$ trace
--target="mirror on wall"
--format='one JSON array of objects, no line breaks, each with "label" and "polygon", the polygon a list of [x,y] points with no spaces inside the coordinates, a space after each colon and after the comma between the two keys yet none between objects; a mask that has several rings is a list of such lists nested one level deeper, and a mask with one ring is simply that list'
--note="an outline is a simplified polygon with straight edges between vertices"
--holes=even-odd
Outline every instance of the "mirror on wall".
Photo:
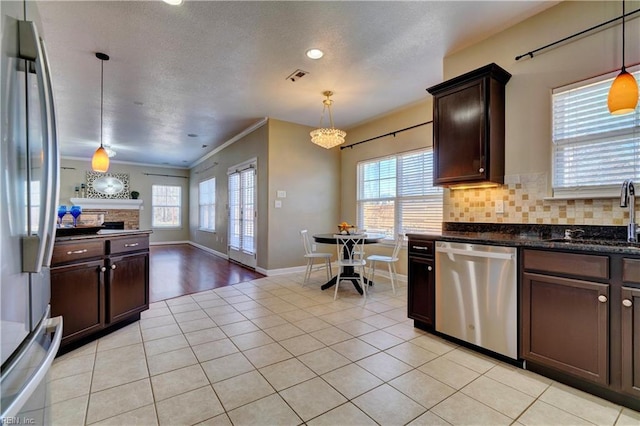
[{"label": "mirror on wall", "polygon": [[87,171],[86,180],[87,178],[87,198],[109,198],[126,199],[130,198],[129,183],[129,175],[124,173],[104,173],[89,171]]}]

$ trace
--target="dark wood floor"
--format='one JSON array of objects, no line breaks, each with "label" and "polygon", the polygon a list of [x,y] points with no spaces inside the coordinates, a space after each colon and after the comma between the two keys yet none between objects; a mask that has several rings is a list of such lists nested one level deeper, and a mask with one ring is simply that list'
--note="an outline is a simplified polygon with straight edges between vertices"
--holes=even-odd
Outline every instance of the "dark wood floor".
[{"label": "dark wood floor", "polygon": [[189,245],[188,244],[175,245],[151,246],[150,251],[150,301],[154,302],[183,295],[226,286],[263,277],[263,275]]}]

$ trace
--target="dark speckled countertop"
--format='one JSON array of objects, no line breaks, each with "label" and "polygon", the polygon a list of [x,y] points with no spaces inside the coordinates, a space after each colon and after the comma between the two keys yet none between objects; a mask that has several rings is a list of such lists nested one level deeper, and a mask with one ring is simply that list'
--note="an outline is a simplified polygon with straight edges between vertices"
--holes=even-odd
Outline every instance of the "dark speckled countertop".
[{"label": "dark speckled countertop", "polygon": [[150,234],[154,231],[148,230],[118,230],[102,229],[97,232],[86,234],[70,235],[68,236],[56,237],[55,241],[59,242],[66,241],[81,240],[111,237],[131,236],[136,235]]},{"label": "dark speckled countertop", "polygon": [[[640,255],[640,243],[626,241],[626,226],[597,226],[502,224],[444,222],[442,233],[422,234],[408,234],[409,238],[425,238],[435,240],[468,243],[524,247],[554,249],[603,253],[616,253]],[[572,238],[565,240],[565,230],[569,230],[572,234]]]}]

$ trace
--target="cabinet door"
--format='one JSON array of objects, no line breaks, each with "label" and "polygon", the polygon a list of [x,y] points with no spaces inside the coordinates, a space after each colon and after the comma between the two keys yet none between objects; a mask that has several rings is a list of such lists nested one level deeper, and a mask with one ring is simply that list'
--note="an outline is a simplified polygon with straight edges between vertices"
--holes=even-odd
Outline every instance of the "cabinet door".
[{"label": "cabinet door", "polygon": [[429,326],[435,326],[435,268],[433,259],[429,259],[417,257],[409,257],[408,284],[408,317],[421,322]]},{"label": "cabinet door", "polygon": [[608,310],[609,285],[524,272],[522,283],[522,353],[524,359],[554,368],[581,378],[604,385],[608,384],[609,329]]},{"label": "cabinet door", "polygon": [[148,271],[149,253],[139,253],[139,254],[111,257],[107,266],[108,273],[107,294],[108,305],[107,314],[107,323],[113,323],[127,318],[148,308],[149,292],[149,276]]},{"label": "cabinet door", "polygon": [[101,260],[51,268],[51,317],[62,315],[63,319],[63,344],[95,332],[103,328],[105,315],[104,310],[104,268],[103,261]]},{"label": "cabinet door", "polygon": [[487,178],[485,159],[486,150],[485,87],[485,79],[481,79],[469,84],[465,85],[439,95],[434,98],[434,184],[454,184],[458,182],[482,181]]},{"label": "cabinet door", "polygon": [[622,289],[622,383],[623,391],[640,398],[640,289],[624,287]]}]

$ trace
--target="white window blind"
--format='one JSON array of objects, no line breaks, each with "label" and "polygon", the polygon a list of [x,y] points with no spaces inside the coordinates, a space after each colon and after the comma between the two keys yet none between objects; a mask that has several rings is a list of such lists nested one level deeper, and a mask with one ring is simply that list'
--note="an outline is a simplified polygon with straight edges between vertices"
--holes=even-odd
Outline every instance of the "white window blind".
[{"label": "white window blind", "polygon": [[152,227],[162,228],[181,227],[181,187],[169,185],[152,185]]},{"label": "white window blind", "polygon": [[[598,195],[598,192],[614,186],[618,188],[623,181],[628,178],[640,179],[640,107],[633,113],[625,115],[611,115],[607,107],[607,95],[615,74],[604,76],[553,90],[552,98],[553,118],[552,130],[553,148],[553,182],[554,196],[563,196],[583,192]],[[640,70],[627,69],[638,81],[640,77]]]},{"label": "white window blind", "polygon": [[441,230],[442,218],[442,189],[433,185],[433,156],[431,148],[362,162],[358,163],[358,226],[370,232],[384,233],[388,238],[394,238],[395,233],[422,232],[437,232]]},{"label": "white window blind", "polygon": [[211,178],[199,183],[199,228],[202,230],[211,231],[215,231],[215,208],[216,204],[215,189],[215,178]]}]

